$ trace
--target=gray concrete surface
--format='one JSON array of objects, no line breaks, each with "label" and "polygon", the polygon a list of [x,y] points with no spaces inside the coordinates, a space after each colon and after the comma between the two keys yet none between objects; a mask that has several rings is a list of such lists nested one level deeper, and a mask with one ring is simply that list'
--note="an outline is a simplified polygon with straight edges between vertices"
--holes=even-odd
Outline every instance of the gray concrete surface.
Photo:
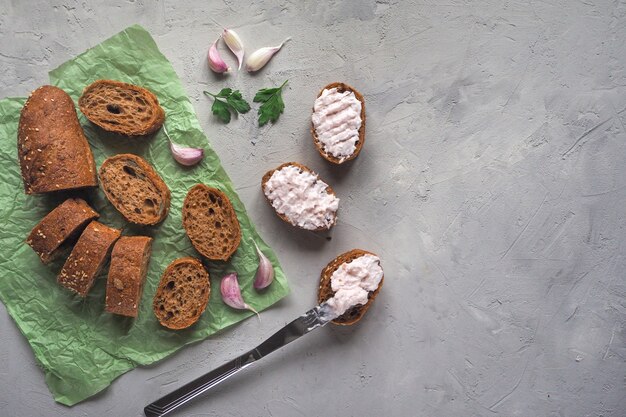
[{"label": "gray concrete surface", "polygon": [[[251,368],[176,415],[209,416],[626,416],[626,254],[626,3],[622,1],[446,1],[396,2],[367,0],[356,2],[165,1],[45,2],[0,0],[0,96],[23,96],[47,80],[47,71],[131,24],[144,24],[173,64],[193,100],[201,122],[264,237],[276,248],[294,291],[287,299],[262,315],[182,351],[159,364],[127,373],[101,394],[70,409],[53,402],[30,350],[4,309],[0,306],[0,415],[5,416],[140,416],[143,405],[250,347],[314,303],[319,270],[335,255],[357,246],[380,253],[386,273],[386,286],[365,319],[353,328],[324,328]],[[263,199],[258,186],[262,172],[290,159],[307,164],[332,183],[341,199],[340,222],[330,234],[299,233],[279,221]],[[319,88],[332,81],[346,81],[362,91],[367,101],[367,142],[360,157],[350,167],[331,167],[315,152],[308,131],[311,105]],[[252,113],[224,127],[210,115],[211,102],[200,94],[203,88],[238,87],[247,94],[289,78],[285,113],[276,125],[258,129]],[[238,30],[249,51],[292,37],[292,41],[258,76],[236,73],[221,81],[210,73],[205,62],[206,50],[221,29],[216,22]]]}]

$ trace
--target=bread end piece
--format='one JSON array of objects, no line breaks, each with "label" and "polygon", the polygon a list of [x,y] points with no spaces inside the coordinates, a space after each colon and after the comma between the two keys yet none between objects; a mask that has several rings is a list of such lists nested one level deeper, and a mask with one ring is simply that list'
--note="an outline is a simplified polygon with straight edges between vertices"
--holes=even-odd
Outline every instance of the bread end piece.
[{"label": "bread end piece", "polygon": [[124,236],[119,239],[114,246],[111,255],[111,261],[107,281],[105,304],[105,311],[111,313],[129,317],[137,317],[139,306],[148,269],[152,243],[152,238],[143,236]]},{"label": "bread end piece", "polygon": [[[334,259],[322,270],[320,278],[320,283],[318,291],[318,305],[334,296],[334,292],[331,287],[331,275],[343,264],[352,261],[366,254],[377,256],[373,253],[359,249],[354,249],[340,255]],[[367,311],[379,293],[383,285],[384,279],[384,275],[376,290],[368,293],[368,302],[364,305],[358,305],[351,308],[338,318],[332,321],[333,324],[340,325],[352,325],[359,321]]]},{"label": "bread end piece", "polygon": [[186,328],[196,323],[206,308],[210,294],[210,281],[208,272],[199,260],[191,257],[185,257],[174,260],[165,270],[160,281],[153,300],[153,310],[161,325],[170,329],[177,330]]},{"label": "bread end piece", "polygon": [[356,158],[360,153],[365,141],[365,132],[366,120],[365,101],[363,95],[358,91],[349,85],[341,82],[335,82],[329,84],[321,89],[316,98],[320,96],[327,89],[337,88],[337,90],[341,92],[348,91],[353,92],[355,96],[361,103],[361,111],[360,115],[361,119],[361,125],[359,129],[359,138],[354,153],[342,160],[324,151],[323,147],[318,138],[313,122],[311,122],[311,131],[314,144],[316,148],[322,157],[331,163],[339,165]]}]

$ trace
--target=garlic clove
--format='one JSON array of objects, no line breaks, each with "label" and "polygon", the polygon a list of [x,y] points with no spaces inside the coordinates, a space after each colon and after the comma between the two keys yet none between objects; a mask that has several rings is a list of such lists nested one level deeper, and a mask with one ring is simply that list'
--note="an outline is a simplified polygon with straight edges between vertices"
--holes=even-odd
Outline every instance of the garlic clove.
[{"label": "garlic clove", "polygon": [[277,53],[290,38],[289,37],[278,46],[274,47],[267,47],[261,48],[249,55],[246,61],[246,70],[249,72],[254,72],[259,70],[265,66],[273,56],[273,55]]},{"label": "garlic clove", "polygon": [[256,243],[257,242],[253,242],[255,246],[259,260],[259,264],[255,276],[253,287],[258,290],[263,289],[267,287],[273,282],[274,276],[274,270],[273,266],[271,262],[261,251]]},{"label": "garlic clove", "polygon": [[222,35],[213,43],[209,49],[207,58],[208,60],[208,64],[212,71],[219,73],[224,73],[229,71],[230,69],[226,63],[222,59],[217,48],[217,44]]},{"label": "garlic clove", "polygon": [[175,160],[179,163],[186,166],[192,166],[198,163],[203,158],[204,154],[204,149],[200,148],[194,148],[186,147],[170,142],[170,149]]},{"label": "garlic clove", "polygon": [[224,29],[222,36],[226,44],[234,55],[238,58],[238,69],[240,70],[243,62],[244,54],[244,48],[243,43],[238,35],[234,30]]},{"label": "garlic clove", "polygon": [[239,309],[246,309],[254,312],[260,317],[258,312],[254,309],[244,302],[239,286],[237,274],[235,273],[229,273],[222,278],[220,288],[223,301],[232,308]]}]

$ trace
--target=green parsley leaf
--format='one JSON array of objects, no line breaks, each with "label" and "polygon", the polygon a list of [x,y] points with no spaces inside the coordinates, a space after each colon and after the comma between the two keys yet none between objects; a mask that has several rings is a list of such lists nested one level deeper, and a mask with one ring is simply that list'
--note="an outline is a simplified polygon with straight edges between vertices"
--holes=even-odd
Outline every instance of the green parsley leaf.
[{"label": "green parsley leaf", "polygon": [[258,120],[259,126],[264,126],[269,121],[275,123],[283,112],[285,106],[281,95],[283,87],[287,84],[287,79],[279,88],[267,88],[259,90],[256,94],[253,100],[255,102],[259,102],[264,103],[259,107],[258,114]]},{"label": "green parsley leaf", "polygon": [[227,99],[227,103],[240,114],[246,114],[250,109],[250,105],[242,97],[241,93],[237,90],[230,95]]},{"label": "green parsley leaf", "polygon": [[222,101],[216,99],[212,106],[212,113],[225,123],[229,123],[231,119],[231,114],[228,107],[226,103]]},{"label": "green parsley leaf", "polygon": [[232,89],[228,88],[224,88],[215,96],[218,97],[222,97],[226,98],[227,97],[232,93]]}]

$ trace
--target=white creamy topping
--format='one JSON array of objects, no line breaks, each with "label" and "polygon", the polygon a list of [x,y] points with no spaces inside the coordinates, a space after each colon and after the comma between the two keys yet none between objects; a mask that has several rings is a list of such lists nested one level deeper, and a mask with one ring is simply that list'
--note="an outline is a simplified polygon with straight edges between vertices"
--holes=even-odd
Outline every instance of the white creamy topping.
[{"label": "white creamy topping", "polygon": [[342,161],[353,154],[356,149],[356,144],[359,139],[359,132],[362,122],[360,114],[362,107],[361,103],[351,91],[340,92],[335,88],[324,90],[320,96],[315,100],[312,120],[315,131],[324,151]]},{"label": "white creamy topping", "polygon": [[338,207],[339,199],[325,190],[329,186],[316,176],[295,166],[290,165],[276,170],[264,186],[264,192],[277,212],[283,215],[293,224],[305,229],[312,230],[324,227],[328,228],[334,223]]},{"label": "white creamy topping", "polygon": [[331,288],[336,294],[326,302],[338,316],[343,314],[353,306],[366,304],[368,300],[368,293],[377,289],[383,276],[383,271],[380,265],[380,259],[376,256],[367,254],[357,258],[350,262],[342,264],[331,276]]}]

